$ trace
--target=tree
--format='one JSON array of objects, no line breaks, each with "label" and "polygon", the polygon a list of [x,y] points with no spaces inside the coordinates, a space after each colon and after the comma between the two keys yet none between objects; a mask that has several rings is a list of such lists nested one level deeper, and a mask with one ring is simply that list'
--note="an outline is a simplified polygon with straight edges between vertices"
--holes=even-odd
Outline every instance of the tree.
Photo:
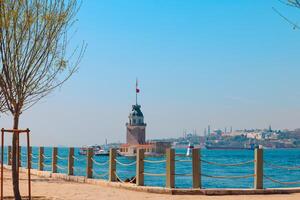
[{"label": "tree", "polygon": [[[55,89],[59,87],[77,71],[79,63],[84,53],[86,46],[84,42],[72,50],[70,54],[67,54],[69,43],[68,33],[72,30],[72,26],[76,21],[75,17],[78,11],[80,6],[76,0],[0,0],[0,88],[4,97],[6,107],[13,117],[13,129],[18,129],[20,116],[22,112],[28,109]],[[17,153],[19,138],[18,134],[14,133],[12,141],[12,174],[14,195],[17,200],[21,199],[19,189]]]},{"label": "tree", "polygon": [[[294,28],[292,29],[300,29],[299,25],[293,21],[288,18],[283,14],[275,8],[273,6],[273,10],[280,16],[289,24]],[[300,0],[278,0],[282,3],[288,6],[300,9]]]}]

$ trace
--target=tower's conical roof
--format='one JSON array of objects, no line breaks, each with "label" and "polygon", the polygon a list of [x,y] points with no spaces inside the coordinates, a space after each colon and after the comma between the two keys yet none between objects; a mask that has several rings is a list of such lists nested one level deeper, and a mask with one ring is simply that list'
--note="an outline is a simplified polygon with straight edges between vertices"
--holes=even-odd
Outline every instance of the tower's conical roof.
[{"label": "tower's conical roof", "polygon": [[139,105],[133,105],[132,107],[132,111],[131,115],[134,116],[143,117],[143,114],[141,110],[141,106]]}]

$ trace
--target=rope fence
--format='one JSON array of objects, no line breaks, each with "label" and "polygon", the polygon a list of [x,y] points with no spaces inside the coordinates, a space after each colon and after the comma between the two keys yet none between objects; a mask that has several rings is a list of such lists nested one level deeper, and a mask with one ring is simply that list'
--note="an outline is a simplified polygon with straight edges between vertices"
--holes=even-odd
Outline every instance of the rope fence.
[{"label": "rope fence", "polygon": [[[190,179],[194,188],[202,188],[202,177],[214,179],[244,179],[253,178],[253,185],[255,189],[264,189],[264,179],[277,184],[288,186],[291,185],[300,185],[300,179],[300,175],[294,176],[299,180],[293,181],[283,181],[276,177],[275,178],[263,172],[270,169],[277,169],[300,171],[300,166],[279,165],[269,160],[263,160],[263,149],[255,149],[253,160],[231,163],[227,159],[225,163],[210,161],[207,156],[201,158],[200,149],[192,149],[190,157],[183,154],[175,154],[175,149],[167,149],[165,157],[153,159],[151,158],[146,158],[142,149],[137,150],[135,161],[120,158],[115,150],[111,149],[108,159],[98,159],[94,157],[92,149],[88,149],[86,156],[74,156],[74,148],[70,148],[68,155],[59,156],[57,148],[53,148],[52,155],[45,155],[43,147],[40,147],[38,154],[31,154],[31,164],[35,166],[38,170],[44,170],[44,167],[51,168],[53,173],[57,173],[57,169],[66,170],[68,175],[74,175],[74,171],[77,173],[83,174],[88,178],[101,178],[106,179],[108,176],[110,181],[119,181],[123,183],[131,183],[136,182],[137,185],[144,185],[144,176],[157,177],[165,177],[161,179],[166,181],[166,187],[171,188],[176,188],[175,183],[176,177],[192,177]],[[222,167],[223,174],[219,174],[215,175],[205,171],[207,169],[202,167],[203,164],[209,167],[215,166]],[[225,167],[232,167],[232,169],[238,166],[246,166],[247,171],[240,174],[235,174],[231,171],[226,171]],[[26,166],[27,154],[21,152],[20,157],[20,162],[24,167]],[[175,170],[177,163],[186,163],[180,169],[184,171]],[[122,179],[119,177],[125,177],[132,173],[133,169],[136,175],[131,178]],[[11,152],[7,152],[7,163],[11,162]],[[249,173],[249,168],[253,169],[254,173]],[[75,163],[78,166],[74,166],[74,160],[81,163]],[[119,167],[123,167],[119,171],[119,175],[117,172]],[[59,165],[57,160],[61,160]],[[63,160],[68,162],[63,162]]]},{"label": "rope fence", "polygon": [[239,176],[218,176],[203,174],[201,174],[201,176],[210,178],[221,179],[243,179],[253,177],[255,176],[255,174],[251,174]]},{"label": "rope fence", "polygon": [[109,164],[109,160],[108,160],[104,162],[99,162],[92,158],[91,159],[95,165],[102,166],[108,165]]},{"label": "rope fence", "polygon": [[167,175],[165,174],[151,173],[146,172],[142,173],[147,176],[151,176],[162,177]]},{"label": "rope fence", "polygon": [[109,175],[108,172],[101,174],[98,173],[94,170],[92,170],[94,176],[100,178],[101,178],[105,177]]},{"label": "rope fence", "polygon": [[74,156],[72,156],[73,159],[79,162],[82,162],[86,160],[85,158],[80,159]]},{"label": "rope fence", "polygon": [[266,165],[271,167],[272,168],[282,169],[291,170],[300,170],[300,166],[283,166],[274,164],[270,162],[264,161],[264,162]]},{"label": "rope fence", "polygon": [[58,155],[56,155],[56,159],[57,158],[61,160],[68,160],[68,157],[62,157]]},{"label": "rope fence", "polygon": [[283,185],[300,185],[300,181],[288,182],[284,182],[277,180],[274,179],[269,176],[265,175],[264,174],[264,178],[265,178],[270,181],[276,183]]},{"label": "rope fence", "polygon": [[63,167],[59,165],[56,165],[57,168],[61,170],[67,170],[67,167]]},{"label": "rope fence", "polygon": [[152,160],[144,160],[144,163],[155,163],[153,164],[158,163],[164,163],[167,161],[165,160],[156,160],[158,161]]},{"label": "rope fence", "polygon": [[228,167],[239,166],[247,165],[248,164],[256,162],[254,161],[256,160],[252,160],[244,162],[237,163],[225,164],[214,162],[208,161],[201,159],[201,162],[206,163],[212,165],[224,167]]},{"label": "rope fence", "polygon": [[43,155],[43,158],[48,159],[52,159],[52,156],[45,156],[43,153],[42,157]]},{"label": "rope fence", "polygon": [[122,166],[131,166],[136,165],[136,161],[129,163],[124,163],[116,159],[115,158],[115,162]]}]

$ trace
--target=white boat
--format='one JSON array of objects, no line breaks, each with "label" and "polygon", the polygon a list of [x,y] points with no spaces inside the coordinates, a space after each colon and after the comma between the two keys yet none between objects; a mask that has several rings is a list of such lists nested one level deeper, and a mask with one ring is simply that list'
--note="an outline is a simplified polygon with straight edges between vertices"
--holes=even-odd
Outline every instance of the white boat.
[{"label": "white boat", "polygon": [[98,156],[109,156],[109,152],[101,148],[101,146],[97,145],[94,145],[90,146],[85,146],[81,147],[78,153],[80,154],[78,155],[87,155],[87,152],[89,148],[92,148],[93,150],[93,155]]},{"label": "white boat", "polygon": [[190,142],[187,148],[187,151],[186,156],[192,156],[192,150],[194,147]]}]

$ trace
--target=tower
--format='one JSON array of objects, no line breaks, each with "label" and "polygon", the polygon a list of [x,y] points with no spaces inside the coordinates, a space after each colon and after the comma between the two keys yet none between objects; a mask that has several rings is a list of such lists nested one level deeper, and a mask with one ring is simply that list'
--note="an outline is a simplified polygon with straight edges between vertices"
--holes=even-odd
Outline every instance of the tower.
[{"label": "tower", "polygon": [[129,121],[130,122],[126,123],[127,133],[126,138],[127,144],[133,145],[138,144],[145,144],[146,140],[146,125],[144,122],[144,116],[141,110],[141,106],[139,105],[138,104],[137,99],[137,95],[140,91],[138,88],[138,82],[136,82],[136,104],[132,106],[132,111],[129,115]]}]

